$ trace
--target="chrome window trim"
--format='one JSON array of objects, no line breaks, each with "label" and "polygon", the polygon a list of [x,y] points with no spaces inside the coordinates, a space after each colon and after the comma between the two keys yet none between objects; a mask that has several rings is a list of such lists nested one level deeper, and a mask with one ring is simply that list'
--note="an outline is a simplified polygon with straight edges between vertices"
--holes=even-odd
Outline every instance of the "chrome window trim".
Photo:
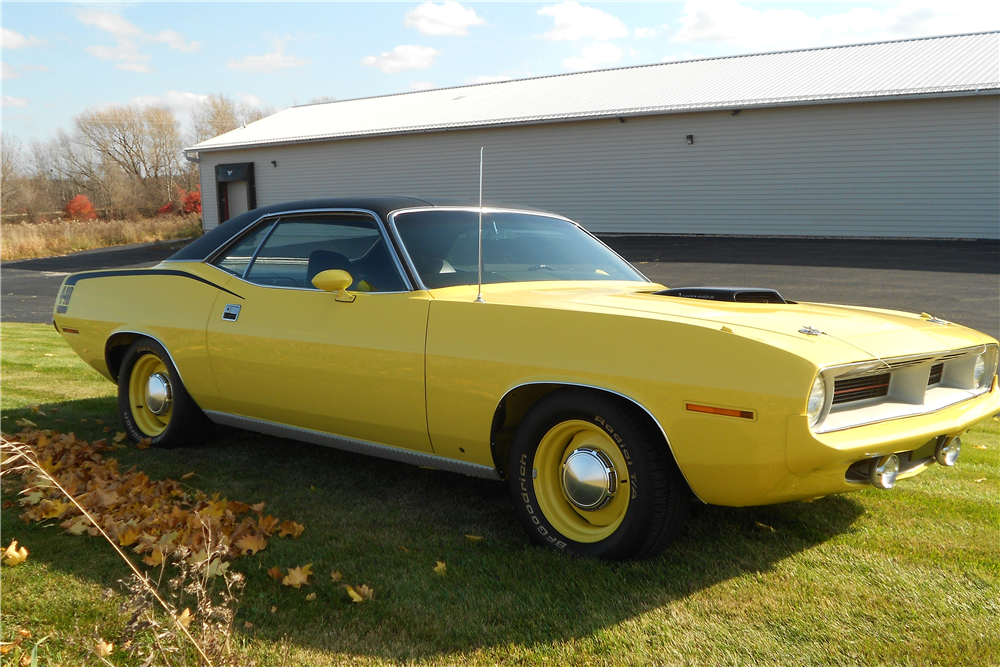
[{"label": "chrome window trim", "polygon": [[283,424],[215,411],[205,410],[205,414],[215,423],[241,428],[274,436],[287,438],[355,453],[373,456],[398,462],[499,481],[501,476],[494,467],[460,461],[443,457],[428,453],[398,448],[391,446]]},{"label": "chrome window trim", "polygon": [[645,412],[654,423],[663,437],[669,451],[689,488],[698,500],[704,503],[705,501],[698,496],[688,479],[675,454],[665,430],[660,422],[649,409],[635,399],[618,391],[595,385],[569,381],[556,380],[546,381],[541,380],[524,382],[512,387],[505,392],[494,409],[494,415],[509,394],[519,388],[534,385],[549,385],[568,386],[592,389],[618,396]]},{"label": "chrome window trim", "polygon": [[[450,211],[478,212],[480,207],[470,206],[419,206],[393,210],[387,216],[389,228],[403,255],[408,267],[420,289],[425,291],[429,290],[423,282],[397,229],[395,219],[398,214],[435,211],[445,212]],[[606,244],[583,227],[578,223],[562,215],[551,213],[503,207],[493,207],[483,206],[483,212],[510,213],[517,213],[551,218],[564,221],[573,225],[597,242],[639,275],[647,284],[652,282],[645,275]],[[511,284],[509,283],[489,283],[493,284]]]},{"label": "chrome window trim", "polygon": [[[925,353],[919,353],[860,362],[854,362],[823,367],[817,372],[817,377],[822,377],[826,385],[826,398],[821,416],[809,430],[818,435],[842,431],[854,428],[937,413],[964,402],[977,399],[991,391],[990,383],[979,389],[963,389],[970,395],[944,405],[918,413],[893,416],[865,421],[834,428],[824,428],[824,424],[832,412],[835,382],[839,379],[847,379],[892,372],[899,369],[891,366],[921,359],[922,363],[932,366],[943,360],[948,362],[975,355],[984,354],[992,348],[997,349],[996,345],[984,343],[975,346]],[[927,390],[941,387],[940,382],[925,388],[925,397]]]},{"label": "chrome window trim", "polygon": [[[368,215],[374,219],[384,242],[388,253],[407,292],[414,291],[414,287],[407,274],[400,259],[397,255],[388,231],[380,216],[375,212],[369,209],[357,208],[313,208],[309,209],[292,209],[267,213],[252,222],[235,237],[229,240],[211,253],[201,262],[212,266],[220,254],[246,236],[259,226],[262,221],[268,218],[275,218],[275,223],[273,228],[257,247],[249,264],[243,275],[245,276],[260,249],[273,232],[282,217],[299,214],[332,213],[351,213]],[[281,287],[275,286],[259,285],[245,280],[243,276],[239,276],[226,272],[229,276],[234,276],[246,283],[260,287]],[[297,289],[303,291],[315,291],[304,288],[280,288],[284,289]],[[374,292],[371,294],[394,293],[400,292]],[[191,261],[189,260],[175,260],[179,261]]]}]

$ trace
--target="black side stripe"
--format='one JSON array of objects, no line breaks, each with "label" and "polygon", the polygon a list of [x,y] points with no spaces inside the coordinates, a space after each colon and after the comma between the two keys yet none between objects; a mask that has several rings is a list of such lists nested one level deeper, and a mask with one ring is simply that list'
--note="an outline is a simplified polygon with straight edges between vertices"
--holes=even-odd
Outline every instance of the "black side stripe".
[{"label": "black side stripe", "polygon": [[173,276],[191,279],[206,284],[227,293],[241,299],[245,298],[208,280],[190,273],[176,270],[152,269],[132,269],[128,270],[113,270],[89,272],[71,275],[64,284],[69,285],[74,285],[81,280],[96,278],[128,276],[157,275]]}]

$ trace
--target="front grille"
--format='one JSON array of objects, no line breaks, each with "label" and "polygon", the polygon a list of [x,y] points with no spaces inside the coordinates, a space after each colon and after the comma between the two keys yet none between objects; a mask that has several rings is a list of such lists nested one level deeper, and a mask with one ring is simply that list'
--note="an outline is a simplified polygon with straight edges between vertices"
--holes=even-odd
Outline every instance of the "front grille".
[{"label": "front grille", "polygon": [[832,403],[835,405],[845,403],[886,396],[888,392],[891,375],[888,373],[878,375],[859,377],[835,381],[834,395]]},{"label": "front grille", "polygon": [[943,375],[943,363],[939,363],[932,366],[929,377],[928,382],[928,386],[940,383]]}]

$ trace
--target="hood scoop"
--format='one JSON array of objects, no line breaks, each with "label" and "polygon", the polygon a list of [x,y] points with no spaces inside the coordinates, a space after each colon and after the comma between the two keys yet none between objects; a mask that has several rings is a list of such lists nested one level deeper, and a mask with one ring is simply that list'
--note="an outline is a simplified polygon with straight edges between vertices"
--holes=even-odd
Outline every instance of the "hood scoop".
[{"label": "hood scoop", "polygon": [[669,289],[655,292],[657,295],[727,302],[770,304],[779,304],[796,303],[787,301],[775,290],[763,288],[735,287],[686,287]]}]

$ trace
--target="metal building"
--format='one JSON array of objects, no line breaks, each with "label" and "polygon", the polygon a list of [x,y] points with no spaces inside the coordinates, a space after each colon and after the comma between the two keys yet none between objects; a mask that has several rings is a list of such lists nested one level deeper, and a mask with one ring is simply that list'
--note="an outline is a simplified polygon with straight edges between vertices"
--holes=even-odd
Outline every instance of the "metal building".
[{"label": "metal building", "polygon": [[476,199],[480,147],[486,147],[485,198],[560,212],[598,233],[1000,238],[1000,32],[983,33],[678,62],[485,84],[294,107],[192,147],[188,158],[200,161],[205,229],[255,206],[311,197],[356,194],[388,194]]}]

